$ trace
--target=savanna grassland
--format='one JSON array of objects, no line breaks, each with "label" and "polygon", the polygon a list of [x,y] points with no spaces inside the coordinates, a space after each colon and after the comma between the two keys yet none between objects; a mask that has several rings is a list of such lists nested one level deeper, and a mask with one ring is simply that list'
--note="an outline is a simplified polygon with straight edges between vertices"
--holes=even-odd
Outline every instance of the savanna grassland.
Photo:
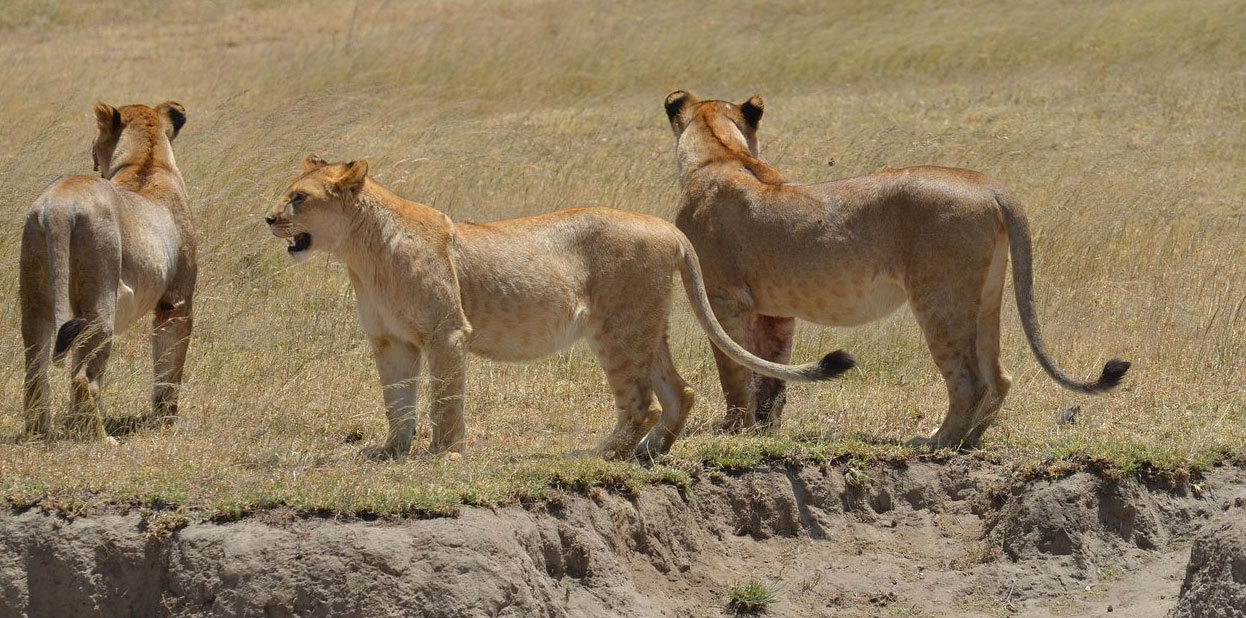
[{"label": "savanna grassland", "polygon": [[[681,300],[671,321],[676,364],[700,395],[689,432],[667,459],[650,468],[570,454],[598,443],[615,419],[598,364],[583,347],[526,366],[471,361],[467,397],[469,448],[460,461],[418,455],[429,433],[424,421],[415,456],[394,464],[364,461],[358,451],[384,438],[385,424],[375,371],[343,266],[322,257],[292,268],[282,242],[269,236],[260,216],[314,151],[333,161],[369,156],[373,178],[458,220],[487,220],[587,204],[609,205],[672,218],[677,202],[673,139],[660,103],[675,88],[739,102],[757,92],[766,98],[761,154],[794,181],[822,180],[923,163],[973,168],[1004,180],[1026,201],[1034,233],[1036,297],[1045,337],[1061,365],[1088,378],[1111,356],[1135,362],[1121,389],[1110,397],[1084,398],[1059,390],[1028,353],[1008,287],[1005,294],[1003,355],[1015,381],[998,425],[987,433],[982,456],[1027,467],[1101,460],[1127,473],[1145,465],[1184,472],[1246,454],[1246,11],[1236,0],[1081,2],[494,2],[266,2],[125,1],[98,3],[8,1],[0,11],[0,195],[8,216],[0,227],[0,325],[0,494],[10,503],[76,511],[109,502],[155,504],[231,514],[269,505],[338,512],[443,512],[457,505],[539,498],[550,484],[620,486],[655,481],[683,483],[704,465],[744,466],[765,457],[909,457],[904,440],[934,431],[946,410],[943,384],[907,311],[855,330],[800,326],[795,358],[804,361],[841,346],[857,355],[861,367],[833,384],[791,386],[784,427],[773,436],[715,436],[708,429],[723,410],[709,347]],[[23,209],[59,174],[91,174],[92,102],[155,104],[169,98],[184,104],[189,120],[174,145],[199,232],[200,280],[182,416],[172,429],[122,435],[119,444],[21,441],[21,348],[17,299],[18,250]],[[137,326],[121,337],[109,368],[106,401],[114,419],[141,414],[150,404],[149,328]],[[1081,405],[1077,425],[1057,426],[1060,409]],[[67,379],[61,368],[52,376],[63,411]]]}]

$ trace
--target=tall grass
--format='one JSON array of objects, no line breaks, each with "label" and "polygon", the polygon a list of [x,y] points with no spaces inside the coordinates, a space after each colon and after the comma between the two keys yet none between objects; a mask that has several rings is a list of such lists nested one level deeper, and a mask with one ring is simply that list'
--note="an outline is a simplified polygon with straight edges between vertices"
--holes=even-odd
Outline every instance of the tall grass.
[{"label": "tall grass", "polygon": [[[1004,358],[1015,385],[985,448],[999,458],[1022,459],[1070,453],[1109,458],[1149,457],[1180,467],[1242,452],[1246,439],[1246,206],[1246,70],[1246,14],[1232,1],[1008,2],[613,2],[467,0],[460,2],[211,2],[129,0],[113,3],[10,2],[0,14],[0,192],[11,222],[0,227],[0,285],[13,300],[0,306],[0,492],[12,501],[80,508],[102,501],[163,501],[232,511],[281,502],[311,509],[390,512],[540,496],[548,484],[682,479],[689,467],[760,439],[710,437],[705,429],[723,408],[709,349],[682,305],[673,317],[676,362],[700,395],[688,439],[678,444],[669,466],[646,470],[567,454],[601,438],[614,419],[601,371],[583,347],[528,366],[472,361],[468,388],[469,452],[461,462],[417,457],[394,465],[359,460],[360,441],[380,441],[384,423],[377,381],[343,267],[324,258],[294,269],[258,217],[313,151],[335,160],[368,156],[378,181],[460,219],[488,220],[590,203],[671,216],[677,201],[672,140],[660,103],[676,87],[738,101],[758,91],[769,103],[762,127],[762,155],[797,180],[831,179],[920,162],[970,167],[1003,179],[1025,200],[1035,234],[1037,299],[1044,332],[1061,365],[1088,376],[1111,355],[1136,362],[1120,393],[1087,400],[1057,389],[1031,359],[1006,290]],[[173,429],[126,436],[119,446],[79,442],[20,443],[21,353],[16,298],[22,210],[58,174],[90,174],[91,102],[154,104],[168,97],[186,105],[189,121],[175,144],[199,230],[201,278],[182,417]],[[799,328],[798,359],[841,346],[859,355],[861,370],[832,385],[793,386],[781,440],[905,439],[937,428],[946,408],[944,388],[909,314],[854,329]],[[120,339],[108,374],[109,415],[135,415],[147,407],[150,378],[146,328],[136,327]],[[1056,427],[1060,408],[1081,404],[1080,425]]]}]

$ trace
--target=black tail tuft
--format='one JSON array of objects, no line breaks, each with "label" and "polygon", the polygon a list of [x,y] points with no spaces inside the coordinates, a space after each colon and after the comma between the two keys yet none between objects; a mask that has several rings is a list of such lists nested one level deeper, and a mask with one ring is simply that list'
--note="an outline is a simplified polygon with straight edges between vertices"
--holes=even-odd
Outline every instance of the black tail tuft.
[{"label": "black tail tuft", "polygon": [[59,327],[55,340],[53,358],[57,361],[63,358],[66,352],[75,340],[85,328],[87,321],[82,318],[73,318]]},{"label": "black tail tuft", "polygon": [[856,360],[852,355],[843,350],[837,350],[823,357],[819,363],[819,367],[821,371],[820,379],[825,380],[836,378],[856,365]]},{"label": "black tail tuft", "polygon": [[1131,366],[1130,362],[1118,359],[1111,359],[1105,365],[1101,376],[1093,386],[1093,390],[1100,392],[1108,391],[1118,386],[1125,374]]}]

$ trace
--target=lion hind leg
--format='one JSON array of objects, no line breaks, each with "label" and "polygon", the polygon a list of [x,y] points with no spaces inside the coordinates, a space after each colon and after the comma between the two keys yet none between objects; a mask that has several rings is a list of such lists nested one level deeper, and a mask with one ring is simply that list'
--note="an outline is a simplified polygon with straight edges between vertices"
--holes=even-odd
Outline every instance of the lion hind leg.
[{"label": "lion hind leg", "polygon": [[978,373],[988,390],[978,404],[972,429],[966,441],[970,444],[978,444],[984,432],[995,422],[1012,382],[1010,374],[1002,365],[1000,357],[1000,320],[1002,297],[1008,257],[1008,245],[1006,239],[999,239],[981,292],[977,326],[977,365]]},{"label": "lion hind leg", "polygon": [[466,445],[466,420],[464,414],[467,352],[465,331],[457,329],[430,343],[427,350],[430,373],[430,389],[431,393],[430,416],[433,431],[429,449],[431,453],[462,453]]},{"label": "lion hind leg", "polygon": [[89,320],[80,337],[82,344],[74,348],[73,370],[71,381],[71,409],[66,421],[66,428],[74,435],[98,439],[107,439],[103,424],[103,407],[102,394],[105,369],[111,353],[113,333],[110,319],[97,318]]},{"label": "lion hind leg", "polygon": [[21,334],[23,343],[25,372],[23,410],[26,437],[50,436],[52,428],[48,368],[51,363],[51,342],[56,330],[54,300],[48,274],[48,264],[41,258],[44,248],[39,218],[27,223],[21,246],[22,258],[19,278],[21,319]]},{"label": "lion hind leg", "polygon": [[[795,319],[758,315],[753,321],[750,351],[763,359],[783,364],[790,364],[795,328]],[[786,385],[784,381],[756,374],[753,375],[750,387],[753,402],[752,415],[755,423],[761,427],[769,429],[776,429],[780,427],[786,400]]]},{"label": "lion hind leg", "polygon": [[[624,459],[632,456],[642,439],[663,413],[653,386],[653,375],[657,346],[661,340],[663,329],[662,321],[666,317],[663,311],[660,315],[646,315],[614,316],[609,325],[600,321],[592,324],[587,338],[590,349],[599,360],[615,402],[617,421],[615,427],[599,448],[601,455],[608,459]],[[622,323],[635,328],[621,328]]]},{"label": "lion hind leg", "polygon": [[616,372],[607,371],[607,378],[615,399],[617,416],[616,425],[599,449],[603,457],[610,459],[623,459],[632,456],[648,429],[656,423],[662,413],[661,407],[654,393],[648,376],[643,377],[634,375],[623,377]]},{"label": "lion hind leg", "polygon": [[48,369],[51,359],[51,320],[42,320],[29,324],[23,315],[22,333],[25,351],[25,371],[23,407],[24,415],[24,435],[29,438],[50,436],[52,429],[52,418],[50,402],[50,387],[48,375]]},{"label": "lion hind leg", "polygon": [[665,336],[658,347],[652,374],[654,390],[662,409],[661,416],[635,450],[635,455],[639,460],[651,459],[659,455],[668,453],[674,442],[682,433],[690,411],[696,400],[695,391],[684,381],[675,368]]},{"label": "lion hind leg", "polygon": [[[735,362],[716,346],[711,346],[726,406],[725,417],[715,426],[719,432],[736,433],[754,425],[754,404],[753,373],[745,367]],[[734,302],[717,302],[711,298],[711,304],[715,316],[728,336],[749,351],[754,351],[757,347],[753,340],[754,330],[753,326],[758,316]]]},{"label": "lion hind leg", "polygon": [[939,350],[936,354],[936,362],[944,379],[949,399],[948,408],[944,421],[940,427],[928,441],[920,441],[934,448],[968,448],[975,445],[971,440],[974,435],[981,436],[981,431],[975,431],[977,420],[982,415],[981,404],[985,391],[974,373],[972,364],[964,355],[949,351]]},{"label": "lion hind leg", "polygon": [[969,448],[975,446],[986,426],[979,427],[989,414],[984,403],[993,391],[982,378],[978,354],[978,328],[979,306],[978,288],[968,295],[957,289],[944,289],[938,292],[938,296],[910,298],[913,311],[922,330],[929,350],[945,382],[948,395],[948,409],[942,425],[930,439],[914,442],[936,448]]},{"label": "lion hind leg", "polygon": [[121,238],[117,228],[95,222],[78,224],[73,228],[72,249],[68,255],[68,268],[64,273],[74,273],[66,290],[73,318],[61,324],[57,332],[58,346],[72,353],[71,376],[71,409],[65,424],[73,434],[100,439],[107,438],[103,423],[103,394],[105,370],[111,354],[117,314],[117,299],[122,261]]}]

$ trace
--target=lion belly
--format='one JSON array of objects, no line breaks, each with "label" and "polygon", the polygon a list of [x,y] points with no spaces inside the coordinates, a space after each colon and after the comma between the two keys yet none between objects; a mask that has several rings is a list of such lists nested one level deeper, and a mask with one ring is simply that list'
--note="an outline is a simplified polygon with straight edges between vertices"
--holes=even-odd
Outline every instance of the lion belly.
[{"label": "lion belly", "polygon": [[779,286],[762,287],[760,291],[754,290],[758,313],[779,317],[794,317],[814,323],[830,326],[854,326],[870,322],[889,315],[905,303],[907,298],[906,290],[896,281],[886,278],[880,278],[867,282],[830,282],[824,285],[787,288]]},{"label": "lion belly", "polygon": [[580,302],[561,302],[557,303],[526,303],[524,310],[509,314],[503,313],[492,313],[488,315],[468,316],[473,328],[469,348],[472,353],[495,360],[514,362],[532,360],[548,356],[570,346],[584,335],[590,311]]}]

